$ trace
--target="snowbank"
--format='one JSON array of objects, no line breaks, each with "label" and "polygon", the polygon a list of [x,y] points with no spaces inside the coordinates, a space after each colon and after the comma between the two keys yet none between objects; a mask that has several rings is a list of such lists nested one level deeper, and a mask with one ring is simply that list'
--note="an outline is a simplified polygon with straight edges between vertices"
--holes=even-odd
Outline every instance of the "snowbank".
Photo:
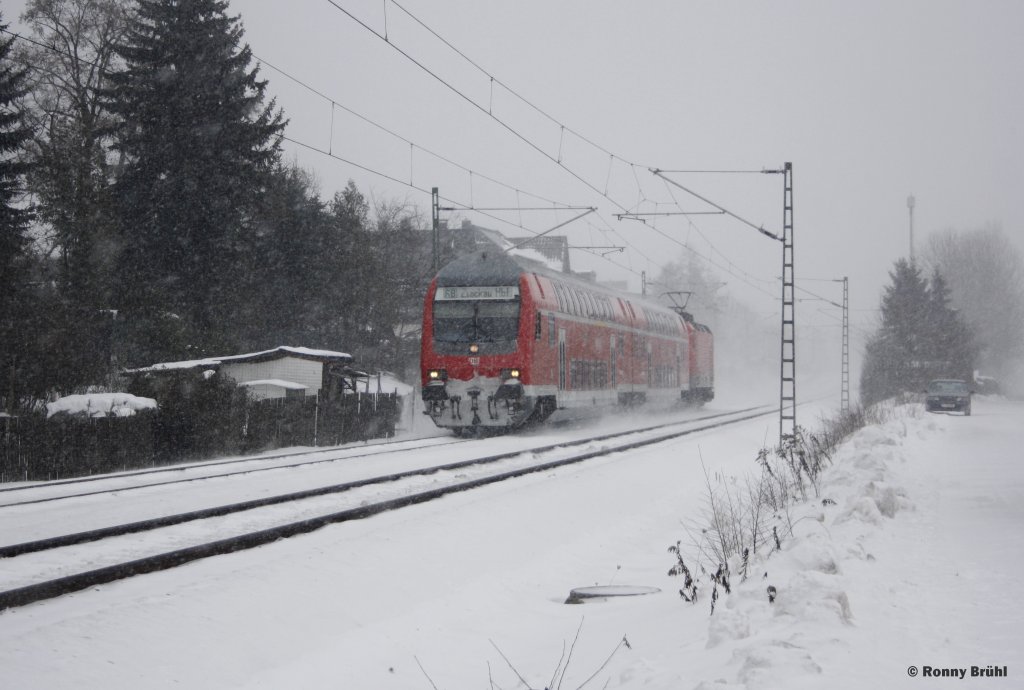
[{"label": "snowbank", "polygon": [[[963,669],[967,687],[1008,687],[1006,678],[984,674],[1021,668],[1021,635],[1013,621],[996,581],[1010,579],[1024,559],[1003,539],[1020,525],[983,520],[973,524],[965,517],[979,506],[987,519],[996,515],[986,505],[989,484],[1006,482],[1019,493],[1019,477],[1005,472],[1007,464],[991,442],[982,441],[970,418],[924,414],[919,404],[898,408],[892,421],[860,430],[840,448],[823,478],[819,495],[778,522],[793,524],[793,532],[782,539],[782,548],[757,558],[746,581],[740,582],[733,564],[733,592],[720,599],[703,637],[705,659],[693,648],[689,660],[705,668],[694,688],[702,690],[884,686],[889,687],[932,687],[930,679],[942,669]],[[1000,629],[969,634],[970,628],[984,628],[1000,620]],[[973,463],[963,451],[975,447],[980,452]],[[711,586],[705,583],[703,609],[706,613]],[[767,588],[775,588],[775,601],[769,604]],[[954,443],[945,432],[956,431]],[[994,534],[989,543],[979,535]],[[971,680],[972,666],[980,675]]]}]

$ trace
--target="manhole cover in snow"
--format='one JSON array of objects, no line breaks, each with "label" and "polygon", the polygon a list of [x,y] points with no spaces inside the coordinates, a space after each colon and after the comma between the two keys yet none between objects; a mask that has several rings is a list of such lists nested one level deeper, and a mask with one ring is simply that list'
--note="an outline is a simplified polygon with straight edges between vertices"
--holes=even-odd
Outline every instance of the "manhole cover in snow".
[{"label": "manhole cover in snow", "polygon": [[662,591],[658,588],[649,586],[619,585],[609,585],[605,586],[593,586],[576,588],[572,589],[565,603],[570,604],[583,603],[587,600],[598,600],[613,597],[636,596],[656,593]]}]

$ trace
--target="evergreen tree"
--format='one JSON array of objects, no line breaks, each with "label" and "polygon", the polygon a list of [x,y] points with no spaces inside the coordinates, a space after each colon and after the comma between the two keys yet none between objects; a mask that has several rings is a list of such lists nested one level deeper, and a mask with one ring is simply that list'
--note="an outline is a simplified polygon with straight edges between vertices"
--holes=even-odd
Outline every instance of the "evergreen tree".
[{"label": "evergreen tree", "polygon": [[960,378],[970,380],[975,353],[969,329],[949,303],[948,290],[940,273],[935,272],[932,285],[922,277],[919,268],[901,258],[890,273],[892,284],[885,288],[881,302],[881,327],[868,341],[861,379],[861,397],[867,405],[904,392],[921,391],[929,380],[936,378]]},{"label": "evergreen tree", "polygon": [[921,374],[922,365],[928,358],[926,324],[928,320],[929,299],[926,282],[915,265],[901,258],[890,273],[891,284],[884,289],[881,305],[881,328],[868,342],[861,380],[861,395],[865,402],[870,404],[907,390],[919,390],[927,380],[927,374]]},{"label": "evergreen tree", "polygon": [[323,312],[339,306],[326,303],[331,284],[343,279],[333,268],[339,257],[330,249],[331,229],[325,205],[314,189],[309,174],[297,167],[279,166],[273,173],[259,207],[254,236],[254,249],[246,292],[246,317],[239,333],[239,346],[245,350],[267,349],[281,345],[299,345],[329,349],[341,349],[324,331]]},{"label": "evergreen tree", "polygon": [[116,49],[126,68],[110,75],[109,106],[121,119],[116,147],[126,160],[116,186],[123,249],[118,266],[119,305],[130,323],[129,339],[136,347],[129,357],[139,363],[167,357],[200,356],[228,351],[234,347],[232,333],[246,266],[251,264],[253,209],[279,156],[279,138],[285,122],[272,101],[264,106],[265,81],[259,80],[238,18],[226,16],[227,2],[220,0],[140,0],[124,41]]},{"label": "evergreen tree", "polygon": [[[32,130],[26,125],[24,108],[21,101],[26,92],[26,70],[12,61],[13,39],[0,40],[0,368],[0,378],[5,384],[2,389],[8,411],[14,409],[21,388],[22,370],[26,356],[30,351],[31,336],[25,330],[25,323],[32,310],[30,302],[32,295],[28,285],[29,265],[27,229],[32,218],[32,211],[21,202],[28,165],[23,159],[24,147],[32,136]],[[0,28],[7,28],[0,17]]]},{"label": "evergreen tree", "polygon": [[363,367],[367,365],[365,343],[372,343],[371,326],[375,297],[374,291],[375,281],[379,280],[374,262],[369,227],[369,204],[353,182],[349,181],[344,191],[335,193],[329,206],[331,232],[328,246],[336,254],[332,267],[336,272],[336,277],[325,294],[328,305],[334,305],[323,317],[331,330],[346,351],[354,355]]},{"label": "evergreen tree", "polygon": [[929,378],[954,378],[972,381],[974,363],[977,358],[977,350],[971,329],[952,304],[949,288],[943,275],[935,268],[929,283],[928,338],[931,347],[930,354],[931,369]]}]

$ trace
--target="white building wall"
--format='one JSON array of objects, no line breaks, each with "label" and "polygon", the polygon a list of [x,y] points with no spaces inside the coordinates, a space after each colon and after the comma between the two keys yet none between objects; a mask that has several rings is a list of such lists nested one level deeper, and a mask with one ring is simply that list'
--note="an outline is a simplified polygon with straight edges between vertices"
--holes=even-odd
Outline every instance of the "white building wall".
[{"label": "white building wall", "polygon": [[305,385],[307,395],[315,395],[321,388],[324,364],[320,362],[290,357],[283,357],[279,359],[259,362],[221,362],[220,371],[223,375],[233,378],[238,383],[250,381],[270,379],[278,379]]}]

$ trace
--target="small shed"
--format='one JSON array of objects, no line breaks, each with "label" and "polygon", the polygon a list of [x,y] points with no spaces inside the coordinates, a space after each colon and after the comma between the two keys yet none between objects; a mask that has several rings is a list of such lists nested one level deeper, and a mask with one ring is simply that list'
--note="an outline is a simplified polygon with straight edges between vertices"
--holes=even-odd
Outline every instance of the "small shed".
[{"label": "small shed", "polygon": [[165,362],[125,372],[132,375],[147,374],[158,375],[186,370],[215,371],[234,380],[239,385],[249,388],[257,398],[271,398],[313,396],[323,391],[324,395],[333,396],[339,392],[340,380],[346,373],[354,358],[346,353],[301,347],[281,346],[273,349],[251,353],[178,362]]},{"label": "small shed", "polygon": [[[298,347],[282,346],[271,350],[219,358],[221,375],[233,378],[240,386],[258,381],[263,383],[252,391],[259,397],[285,397],[298,394],[292,392],[304,387],[304,395],[317,395],[322,389],[327,393],[332,392],[332,376],[336,379],[346,367],[353,362],[353,357],[347,353]],[[281,386],[283,382],[292,386]]]}]

